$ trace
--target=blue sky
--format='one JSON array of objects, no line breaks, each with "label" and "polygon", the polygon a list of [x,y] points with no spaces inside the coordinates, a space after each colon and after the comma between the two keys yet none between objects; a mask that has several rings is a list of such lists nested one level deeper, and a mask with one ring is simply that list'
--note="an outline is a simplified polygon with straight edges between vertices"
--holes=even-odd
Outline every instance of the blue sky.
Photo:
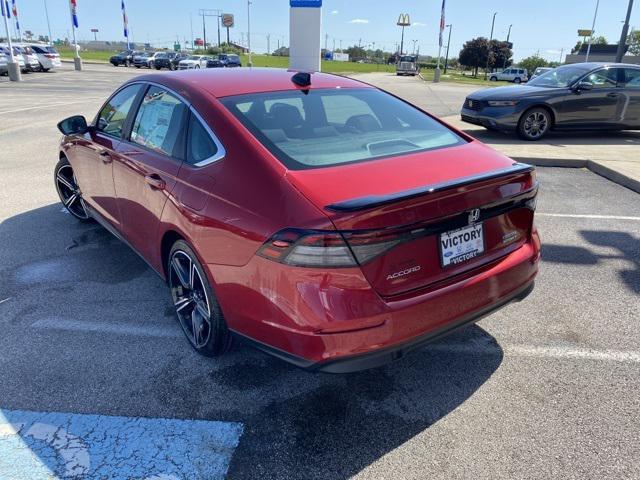
[{"label": "blue sky", "polygon": [[[559,60],[561,48],[567,52],[578,39],[576,29],[591,27],[596,0],[543,0],[519,2],[495,2],[472,0],[447,0],[446,23],[452,23],[451,55],[455,57],[465,40],[478,36],[489,36],[493,12],[497,11],[494,37],[505,40],[509,24],[513,24],[511,38],[517,59],[537,53],[551,60]],[[414,24],[405,34],[405,44],[412,48],[415,39],[422,53],[437,55],[438,30],[441,0],[397,0],[393,2],[372,0],[323,0],[323,46],[325,33],[329,35],[328,45],[331,49],[335,38],[336,47],[356,44],[361,40],[363,45],[374,44],[391,51],[400,39],[400,29],[394,25],[400,12],[409,13]],[[137,42],[149,42],[159,46],[167,46],[177,39],[191,39],[191,17],[195,37],[202,36],[202,18],[197,14],[200,8],[213,8],[236,14],[236,27],[231,30],[232,41],[246,40],[247,24],[247,6],[245,0],[125,0],[133,39]],[[288,43],[288,0],[251,0],[252,48],[257,51],[265,51],[267,47],[267,34],[271,34],[271,48]],[[120,0],[78,0],[79,27],[78,36],[82,39],[92,38],[91,28],[99,28],[98,39],[122,39]],[[17,0],[22,30],[31,30],[37,34],[46,34],[47,29],[43,3],[47,1],[54,38],[65,38],[70,30],[68,0]],[[614,43],[618,40],[629,0],[601,0],[595,31]],[[630,24],[640,30],[640,5],[636,4]],[[208,19],[208,38],[215,33],[215,19]]]}]

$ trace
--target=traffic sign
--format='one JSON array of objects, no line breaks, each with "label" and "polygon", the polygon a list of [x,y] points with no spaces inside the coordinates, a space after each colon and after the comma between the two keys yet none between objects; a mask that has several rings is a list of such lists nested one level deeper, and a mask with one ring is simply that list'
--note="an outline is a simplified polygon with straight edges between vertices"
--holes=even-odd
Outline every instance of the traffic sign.
[{"label": "traffic sign", "polygon": [[592,30],[588,29],[579,29],[578,31],[578,35],[582,37],[592,36]]}]

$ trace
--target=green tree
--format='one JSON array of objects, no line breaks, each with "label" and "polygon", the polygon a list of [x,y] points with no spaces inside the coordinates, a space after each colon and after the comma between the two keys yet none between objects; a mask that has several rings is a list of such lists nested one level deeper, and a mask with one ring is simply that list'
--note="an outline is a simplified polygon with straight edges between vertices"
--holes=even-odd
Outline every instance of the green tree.
[{"label": "green tree", "polygon": [[635,55],[640,55],[640,30],[632,30],[628,36],[627,40],[627,44],[629,45],[628,53]]},{"label": "green tree", "polygon": [[512,64],[512,60],[511,60],[513,52],[509,47],[509,43],[505,41],[491,40],[491,54],[490,58],[489,63],[490,68],[504,68],[508,67]]},{"label": "green tree", "polygon": [[549,62],[545,59],[537,55],[535,55],[522,59],[518,64],[519,67],[524,68],[531,74],[535,71],[536,68],[541,67],[545,67],[549,66]]},{"label": "green tree", "polygon": [[464,44],[458,56],[458,60],[460,64],[472,70],[474,77],[477,77],[478,68],[486,65],[489,52],[489,43],[486,37],[479,37],[468,41]]},{"label": "green tree", "polygon": [[366,52],[364,48],[355,45],[350,47],[345,50],[349,55],[350,62],[351,61],[356,61],[367,58],[366,57]]},{"label": "green tree", "polygon": [[[608,45],[608,43],[607,39],[603,36],[596,36],[598,37],[593,37],[592,44],[593,46],[594,44],[601,45]],[[572,50],[571,53],[574,54],[578,52],[583,44],[583,41],[578,41],[576,45]],[[585,44],[588,44],[588,40],[587,40]]]}]

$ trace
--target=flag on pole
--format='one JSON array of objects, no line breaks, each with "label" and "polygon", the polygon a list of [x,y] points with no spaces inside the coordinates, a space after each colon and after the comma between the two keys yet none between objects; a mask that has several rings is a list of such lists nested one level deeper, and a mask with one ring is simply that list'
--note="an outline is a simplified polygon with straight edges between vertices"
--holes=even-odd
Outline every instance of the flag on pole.
[{"label": "flag on pole", "polygon": [[123,19],[124,37],[128,39],[128,20],[125,7],[125,3],[124,0],[122,0],[121,5]]},{"label": "flag on pole", "polygon": [[73,24],[75,28],[78,28],[79,24],[78,25],[77,10],[77,0],[70,0],[70,4],[72,19]]},{"label": "flag on pole", "polygon": [[12,12],[15,19],[16,27],[17,33],[18,31],[18,35],[20,38],[20,29],[18,17],[18,13],[17,9],[16,0],[12,0]]},{"label": "flag on pole", "polygon": [[3,17],[5,17],[10,18],[10,12],[8,2],[8,0],[0,0],[1,13]]},{"label": "flag on pole", "polygon": [[443,34],[445,27],[445,4],[446,0],[442,0],[441,17],[440,21],[439,42],[439,46],[442,47],[443,43]]}]

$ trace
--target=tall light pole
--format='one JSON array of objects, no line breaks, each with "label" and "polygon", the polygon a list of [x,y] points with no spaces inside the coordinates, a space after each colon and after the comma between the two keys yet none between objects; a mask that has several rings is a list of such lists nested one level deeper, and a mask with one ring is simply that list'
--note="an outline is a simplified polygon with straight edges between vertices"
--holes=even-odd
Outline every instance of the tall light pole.
[{"label": "tall light pole", "polygon": [[623,27],[618,45],[616,56],[616,63],[620,63],[624,54],[624,46],[626,45],[627,35],[628,35],[629,23],[633,5],[633,0],[629,0],[628,8],[625,22]]},{"label": "tall light pole", "polygon": [[248,31],[247,35],[248,39],[248,66],[252,68],[252,58],[251,45],[250,16],[250,11],[251,1],[249,0],[247,2],[247,19]]},{"label": "tall light pole", "polygon": [[[513,25],[511,24],[510,23],[506,40],[507,45],[508,44],[509,44],[510,35],[511,29]],[[506,67],[506,63],[507,59],[505,56],[503,63],[503,71]],[[509,45],[506,46],[510,48]]]},{"label": "tall light pole", "polygon": [[415,40],[412,40],[413,44],[413,53],[415,56],[416,49],[416,45],[418,41],[418,40],[413,39]]},{"label": "tall light pole", "polygon": [[485,69],[484,78],[486,81],[489,65],[490,56],[491,50],[491,43],[493,35],[495,20],[497,13],[498,12],[494,12],[492,22],[491,32],[488,45],[488,49],[487,60]]},{"label": "tall light pole", "polygon": [[448,39],[446,53],[444,69],[444,74],[446,75],[448,64],[448,59],[450,43],[452,27],[452,24],[449,24],[445,26],[449,28],[449,32]]},{"label": "tall light pole", "polygon": [[591,33],[586,54],[585,62],[588,62],[592,43],[595,26],[598,10],[599,4],[599,0],[596,1],[596,5],[592,26]]},{"label": "tall light pole", "polygon": [[52,44],[53,44],[53,42],[50,24],[49,18],[47,5],[47,1],[45,0],[43,0],[45,13],[47,24],[49,36],[49,43]]}]

